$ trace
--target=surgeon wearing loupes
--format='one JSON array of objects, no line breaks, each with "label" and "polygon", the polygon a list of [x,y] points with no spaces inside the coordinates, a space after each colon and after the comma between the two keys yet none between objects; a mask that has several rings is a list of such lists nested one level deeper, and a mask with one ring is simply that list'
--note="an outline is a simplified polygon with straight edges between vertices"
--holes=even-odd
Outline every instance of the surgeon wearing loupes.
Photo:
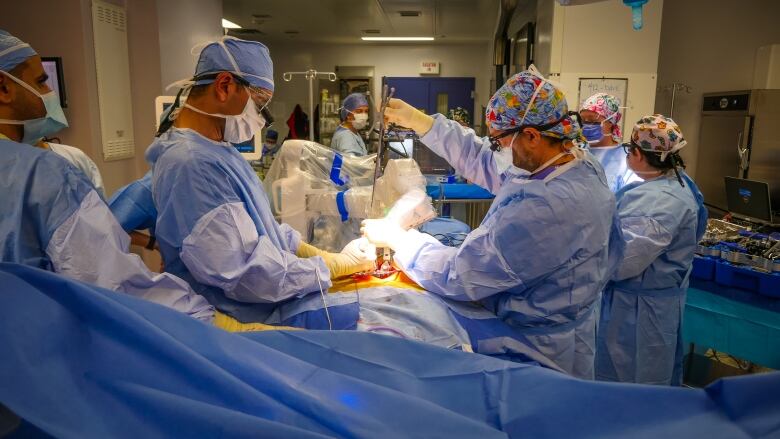
[{"label": "surgeon wearing loupes", "polygon": [[[582,142],[580,125],[570,112],[562,91],[532,68],[512,76],[490,99],[486,111],[490,137],[481,137],[439,114],[429,117],[401,100],[391,99],[385,114],[387,122],[413,129],[434,152],[447,160],[459,174],[493,193],[496,197],[480,226],[470,233],[459,248],[447,247],[431,237],[414,230],[405,230],[388,219],[365,220],[363,227],[364,235],[379,247],[388,246],[394,250],[394,262],[411,278],[429,291],[448,299],[459,321],[469,332],[477,352],[509,359],[533,351],[542,355],[560,370],[576,377],[593,378],[597,306],[600,293],[615,262],[609,247],[615,210],[614,196],[608,188],[602,168],[592,156],[578,146]],[[504,172],[493,151],[510,151],[512,163],[519,172]],[[487,310],[492,317],[486,319],[480,310]]]}]

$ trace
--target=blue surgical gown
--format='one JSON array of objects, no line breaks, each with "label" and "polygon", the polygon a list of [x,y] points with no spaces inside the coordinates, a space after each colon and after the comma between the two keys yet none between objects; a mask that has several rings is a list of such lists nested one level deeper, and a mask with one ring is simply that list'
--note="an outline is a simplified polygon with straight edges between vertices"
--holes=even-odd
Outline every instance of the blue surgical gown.
[{"label": "blue surgical gown", "polygon": [[152,193],[152,172],[148,171],[141,179],[134,181],[115,192],[108,202],[109,207],[124,230],[129,233],[135,230],[142,230],[149,229],[153,235],[157,217],[157,211],[154,205]]},{"label": "blue surgical gown", "polygon": [[682,172],[686,187],[682,187],[673,173],[651,180],[634,183],[624,187],[616,194],[618,214],[625,241],[625,253],[614,277],[604,291],[598,333],[596,378],[600,380],[657,384],[682,384],[682,349],[681,326],[687,288],[695,249],[706,228],[707,214],[702,195],[692,180]]},{"label": "blue surgical gown", "polygon": [[344,127],[339,126],[335,132],[331,141],[331,148],[343,154],[348,154],[356,156],[363,156],[367,155],[367,148],[361,136]]},{"label": "blue surgical gown", "polygon": [[192,130],[173,128],[153,141],[145,155],[153,168],[153,198],[158,211],[156,233],[166,270],[188,281],[197,292],[205,296],[214,306],[242,322],[278,322],[278,316],[273,314],[279,303],[330,287],[330,272],[321,257],[298,258],[295,253],[300,242],[300,235],[287,225],[277,223],[272,214],[268,199],[256,174],[249,164],[230,143],[213,141]]},{"label": "blue surgical gown", "polygon": [[601,147],[590,147],[589,151],[596,157],[603,167],[607,180],[608,185],[613,192],[616,192],[629,183],[636,182],[641,180],[627,165],[625,153],[620,145],[615,146]]},{"label": "blue surgical gown", "polygon": [[505,330],[496,329],[495,323],[483,318],[476,324],[462,322],[473,335],[491,326],[490,334],[472,343],[480,353],[512,357],[511,353],[528,345],[548,358],[564,371],[580,378],[592,378],[595,346],[596,307],[599,295],[610,274],[609,245],[615,208],[614,196],[607,186],[601,167],[589,153],[560,167],[544,180],[529,179],[527,174],[500,173],[486,139],[476,136],[473,130],[461,130],[457,123],[436,114],[433,128],[420,140],[451,164],[459,174],[494,193],[496,197],[481,225],[469,234],[459,248],[446,247],[428,235],[410,231],[413,236],[395,253],[395,260],[409,276],[429,291],[457,301],[477,301],[497,318]]},{"label": "blue surgical gown", "polygon": [[6,140],[0,140],[0,203],[3,207],[0,216],[0,260],[28,265],[56,272],[75,279],[115,291],[122,292],[165,305],[204,321],[210,321],[213,316],[213,309],[204,298],[194,293],[184,281],[168,274],[159,274],[150,272],[138,256],[127,252],[129,239],[94,188],[82,173],[53,152]]}]

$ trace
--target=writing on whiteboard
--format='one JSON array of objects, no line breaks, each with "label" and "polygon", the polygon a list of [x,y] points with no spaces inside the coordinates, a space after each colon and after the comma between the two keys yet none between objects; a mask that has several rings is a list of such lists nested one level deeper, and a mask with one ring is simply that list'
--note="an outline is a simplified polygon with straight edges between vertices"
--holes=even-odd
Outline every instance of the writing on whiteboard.
[{"label": "writing on whiteboard", "polygon": [[627,88],[628,80],[624,78],[580,78],[579,83],[579,93],[578,100],[580,103],[589,97],[597,93],[606,93],[618,97],[621,101],[621,106],[626,106]]}]

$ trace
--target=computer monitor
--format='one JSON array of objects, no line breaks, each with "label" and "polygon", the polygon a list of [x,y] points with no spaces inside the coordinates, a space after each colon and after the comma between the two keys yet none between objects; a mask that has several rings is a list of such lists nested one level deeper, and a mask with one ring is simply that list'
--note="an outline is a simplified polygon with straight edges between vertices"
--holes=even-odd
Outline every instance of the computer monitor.
[{"label": "computer monitor", "polygon": [[[262,149],[263,145],[261,133],[256,133],[254,137],[250,140],[241,144],[234,145],[244,158],[249,161],[254,160],[259,160],[262,155]],[[156,128],[158,128],[163,114],[175,101],[176,96],[158,96],[155,100],[155,112]]]},{"label": "computer monitor", "polygon": [[64,78],[62,64],[62,59],[59,57],[42,57],[41,59],[44,70],[48,76],[48,78],[46,82],[50,89],[56,92],[59,98],[61,108],[67,108],[67,100],[64,83]]},{"label": "computer monitor", "polygon": [[163,113],[175,102],[175,96],[158,96],[155,100],[155,129],[158,129],[162,118]]},{"label": "computer monitor", "polygon": [[768,183],[730,177],[725,177],[725,185],[728,209],[731,214],[739,218],[762,223],[772,223],[773,219],[769,187]]}]

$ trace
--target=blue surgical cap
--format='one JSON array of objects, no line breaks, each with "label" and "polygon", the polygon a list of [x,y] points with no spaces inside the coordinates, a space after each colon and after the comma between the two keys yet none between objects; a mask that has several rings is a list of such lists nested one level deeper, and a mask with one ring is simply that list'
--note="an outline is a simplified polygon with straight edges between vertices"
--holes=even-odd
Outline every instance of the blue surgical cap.
[{"label": "blue surgical cap", "polygon": [[4,30],[0,30],[0,70],[8,72],[29,58],[37,54],[30,45],[18,39]]},{"label": "blue surgical cap", "polygon": [[278,132],[272,129],[268,129],[266,133],[266,139],[271,139],[275,140],[278,139]]},{"label": "blue surgical cap", "polygon": [[344,99],[340,114],[341,120],[345,120],[349,112],[351,112],[360,107],[366,107],[369,105],[367,100],[364,94],[360,93],[352,93]]},{"label": "blue surgical cap", "polygon": [[[231,72],[244,79],[252,86],[274,90],[273,71],[273,65],[268,48],[261,43],[254,41],[248,41],[226,36],[218,41],[210,43],[204,47],[200,54],[196,67],[195,78],[212,73]],[[197,85],[212,83],[213,79],[196,80]]]}]

